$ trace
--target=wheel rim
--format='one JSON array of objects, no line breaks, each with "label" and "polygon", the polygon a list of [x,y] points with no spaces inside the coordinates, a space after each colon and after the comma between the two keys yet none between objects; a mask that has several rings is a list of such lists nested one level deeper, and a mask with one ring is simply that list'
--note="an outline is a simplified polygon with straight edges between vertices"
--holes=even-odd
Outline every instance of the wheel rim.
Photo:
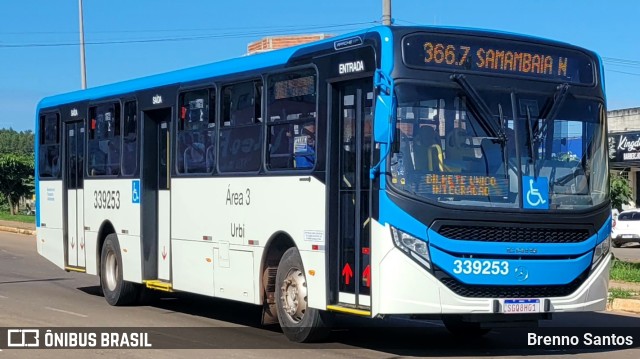
[{"label": "wheel rim", "polygon": [[298,269],[294,268],[289,271],[282,284],[280,298],[284,311],[291,321],[298,324],[303,318],[307,308],[307,290],[306,279],[303,272]]},{"label": "wheel rim", "polygon": [[106,274],[105,276],[107,288],[111,291],[113,291],[116,289],[118,278],[118,265],[115,252],[111,250],[107,252],[105,267]]}]

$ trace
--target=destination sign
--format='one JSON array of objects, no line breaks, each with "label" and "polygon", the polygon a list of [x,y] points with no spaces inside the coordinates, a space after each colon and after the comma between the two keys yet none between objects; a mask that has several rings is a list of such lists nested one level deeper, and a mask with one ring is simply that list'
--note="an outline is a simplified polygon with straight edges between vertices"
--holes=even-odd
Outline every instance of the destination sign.
[{"label": "destination sign", "polygon": [[503,196],[508,194],[509,183],[508,179],[489,176],[459,175],[437,174],[427,174],[425,178],[426,188],[424,188],[425,192],[435,195],[472,196]]},{"label": "destination sign", "polygon": [[521,76],[572,83],[589,84],[594,84],[594,72],[592,61],[587,55],[577,51],[538,44],[469,36],[455,36],[435,34],[414,34],[406,37],[403,41],[403,55],[405,64],[414,67],[459,71],[480,72],[497,74]]}]

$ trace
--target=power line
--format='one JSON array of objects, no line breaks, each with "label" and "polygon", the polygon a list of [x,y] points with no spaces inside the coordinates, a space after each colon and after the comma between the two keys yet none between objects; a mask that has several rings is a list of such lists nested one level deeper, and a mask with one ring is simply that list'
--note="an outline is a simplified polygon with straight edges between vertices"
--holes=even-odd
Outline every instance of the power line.
[{"label": "power line", "polygon": [[[346,24],[324,24],[307,25],[303,27],[299,25],[263,26],[265,27],[234,27],[212,28],[174,29],[158,29],[136,30],[116,30],[94,31],[85,31],[85,34],[98,34],[121,33],[146,33],[169,32],[192,32],[231,30],[268,30],[291,29],[304,29],[341,27],[346,26],[370,24],[375,24],[380,22],[378,21],[368,21]],[[57,32],[53,31],[34,31],[32,32],[3,32],[2,35],[20,35],[59,34],[70,34],[77,35],[79,31],[61,31]]]},{"label": "power line", "polygon": [[640,61],[636,60],[631,60],[618,58],[604,57],[603,56],[603,60],[606,62],[609,62],[622,64],[626,64],[636,66],[640,66]]},{"label": "power line", "polygon": [[[238,33],[230,32],[216,34],[158,38],[144,39],[115,40],[95,41],[88,41],[84,43],[87,45],[103,45],[118,44],[141,43],[167,42],[201,40],[219,38],[238,38],[258,36],[288,35],[315,30],[341,29],[346,30],[352,29],[356,26],[369,25],[373,25],[378,23],[376,20],[370,22],[366,22],[343,24],[330,25],[324,26],[297,27],[295,31],[288,30],[274,31],[267,31],[263,29],[259,31],[239,32]],[[13,44],[0,44],[0,48],[24,48],[78,46],[80,43],[75,42],[41,43]]]},{"label": "power line", "polygon": [[636,76],[640,76],[640,73],[634,73],[622,71],[616,70],[607,70],[605,71],[611,72],[623,74]]}]

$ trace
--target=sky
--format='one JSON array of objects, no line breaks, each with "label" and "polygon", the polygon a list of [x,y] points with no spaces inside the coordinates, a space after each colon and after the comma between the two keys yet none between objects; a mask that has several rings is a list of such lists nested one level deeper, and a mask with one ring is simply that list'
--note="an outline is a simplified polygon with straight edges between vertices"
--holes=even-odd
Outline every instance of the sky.
[{"label": "sky", "polygon": [[[382,12],[382,0],[231,0],[83,0],[87,82],[88,88],[246,55],[247,43],[269,36],[293,34],[324,33],[337,35],[379,24]],[[604,59],[605,77],[608,110],[640,107],[640,34],[640,0],[491,0],[481,1],[459,0],[392,0],[392,16],[396,25],[430,25],[459,26],[506,31],[558,40],[593,50]],[[78,0],[0,0],[0,128],[12,128],[19,131],[34,129],[36,104],[44,97],[81,89]]]}]

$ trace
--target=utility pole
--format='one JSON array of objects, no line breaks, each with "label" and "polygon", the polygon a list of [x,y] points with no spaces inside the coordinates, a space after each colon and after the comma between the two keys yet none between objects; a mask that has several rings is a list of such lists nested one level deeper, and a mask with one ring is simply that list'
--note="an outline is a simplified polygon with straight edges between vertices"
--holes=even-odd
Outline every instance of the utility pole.
[{"label": "utility pole", "polygon": [[383,9],[382,20],[382,24],[386,26],[390,26],[391,24],[391,0],[383,0]]},{"label": "utility pole", "polygon": [[84,34],[83,17],[83,5],[82,0],[79,0],[79,21],[80,43],[80,51],[81,73],[82,89],[86,89],[87,85],[86,84],[86,75],[85,52]]}]

